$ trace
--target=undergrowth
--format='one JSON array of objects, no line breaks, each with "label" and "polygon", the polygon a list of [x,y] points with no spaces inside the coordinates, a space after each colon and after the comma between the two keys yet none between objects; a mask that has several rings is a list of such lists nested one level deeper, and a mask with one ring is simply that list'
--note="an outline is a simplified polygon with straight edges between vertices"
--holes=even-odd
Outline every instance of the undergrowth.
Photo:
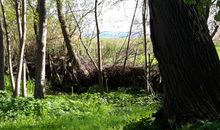
[{"label": "undergrowth", "polygon": [[48,96],[42,100],[37,100],[31,97],[27,98],[13,98],[7,93],[1,91],[0,98],[0,129],[16,130],[19,129],[23,130],[36,129],[46,130],[50,129],[57,130],[63,129],[68,130],[77,130],[84,129],[82,130],[90,129],[94,130],[111,129],[123,129],[124,127],[132,122],[151,117],[152,113],[156,112],[160,105],[160,99],[158,96],[145,94],[127,94],[123,92],[113,92],[106,94],[102,95],[98,93],[86,93],[79,95],[64,95]]}]

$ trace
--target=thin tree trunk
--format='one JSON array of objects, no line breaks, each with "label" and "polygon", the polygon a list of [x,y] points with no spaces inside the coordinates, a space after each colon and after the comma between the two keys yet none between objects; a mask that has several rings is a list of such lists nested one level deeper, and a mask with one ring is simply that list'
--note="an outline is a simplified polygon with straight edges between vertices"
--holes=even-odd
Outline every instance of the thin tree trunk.
[{"label": "thin tree trunk", "polygon": [[95,21],[96,25],[97,39],[97,49],[98,55],[97,53],[98,63],[98,69],[99,85],[100,90],[103,94],[104,90],[103,77],[103,73],[102,58],[101,50],[100,35],[99,37],[100,33],[98,19],[97,10],[98,12],[98,0],[95,0]]},{"label": "thin tree trunk", "polygon": [[9,67],[10,81],[12,89],[12,92],[14,92],[15,88],[15,82],[13,72],[12,58],[11,49],[10,38],[9,34],[10,35],[8,31],[8,26],[7,19],[4,6],[4,2],[5,1],[1,0],[1,7],[3,16],[4,26],[5,31],[6,35],[7,51],[8,55],[7,58]]},{"label": "thin tree trunk", "polygon": [[22,74],[22,95],[23,97],[27,97],[27,93],[26,82],[26,61],[23,61],[23,65]]},{"label": "thin tree trunk", "polygon": [[88,76],[89,74],[89,73],[85,67],[81,62],[80,59],[77,54],[72,45],[72,41],[67,26],[63,12],[62,5],[62,4],[61,0],[56,0],[58,15],[59,20],[60,22],[61,28],[65,43],[66,43],[67,50],[68,55],[70,58],[73,64],[73,66],[77,72],[78,71],[81,72],[84,76]]},{"label": "thin tree trunk", "polygon": [[[20,33],[21,33],[21,39],[18,41],[21,41],[21,43],[19,57],[18,68],[17,72],[17,76],[15,90],[14,95],[15,97],[19,96],[20,92],[20,87],[22,72],[23,65],[24,55],[25,44],[26,38],[26,9],[27,11],[26,4],[26,0],[22,0],[22,28],[21,32],[20,32],[19,21],[20,17],[19,19],[19,13],[17,16],[18,29]],[[17,10],[16,12],[18,12]]]},{"label": "thin tree trunk", "polygon": [[149,77],[147,75],[147,43],[146,28],[146,14],[147,4],[147,0],[143,0],[142,15],[142,21],[143,29],[144,43],[144,52],[145,64],[145,68],[146,82],[146,86],[148,91],[149,91],[148,80]]},{"label": "thin tree trunk", "polygon": [[0,18],[0,90],[4,90],[3,91],[5,90],[5,85],[4,74],[5,76],[4,71],[5,66],[4,57],[5,57],[4,52],[4,41],[3,37],[2,22]]},{"label": "thin tree trunk", "polygon": [[33,16],[34,14],[34,24],[33,22],[35,36],[37,42],[37,36],[38,38],[37,34],[38,36],[38,30],[37,32],[38,28],[38,17],[36,8],[32,6],[31,2],[30,1],[32,0],[28,0],[28,4],[32,10]]},{"label": "thin tree trunk", "polygon": [[136,65],[136,61],[138,56],[138,49],[136,48],[135,50],[133,63],[133,67],[137,66]]},{"label": "thin tree trunk", "polygon": [[212,40],[209,34],[209,31],[205,20],[198,13],[194,6],[184,4],[182,0],[149,0],[150,14],[150,19],[151,37],[153,45],[155,57],[157,58],[164,85],[164,105],[165,115],[169,118],[175,119],[180,121],[184,118],[185,120],[194,118],[215,120],[220,117],[220,64],[216,50]]},{"label": "thin tree trunk", "polygon": [[219,27],[219,25],[216,25],[214,30],[211,34],[211,38],[213,38],[218,31]]},{"label": "thin tree trunk", "polygon": [[39,22],[38,33],[37,48],[36,65],[35,83],[34,93],[34,97],[37,98],[44,98],[45,88],[45,74],[46,56],[46,46],[47,28],[46,10],[46,0],[38,0],[38,4]]},{"label": "thin tree trunk", "polygon": [[130,44],[132,31],[133,26],[135,18],[138,5],[139,0],[137,0],[136,3],[135,9],[134,12],[131,23],[129,33],[128,40],[127,44],[125,57],[123,67],[123,72],[125,69],[128,58],[130,48]]},{"label": "thin tree trunk", "polygon": [[15,0],[15,11],[16,15],[17,25],[19,37],[20,47],[22,46],[22,31],[21,22],[19,10],[20,6],[20,0]]},{"label": "thin tree trunk", "polygon": [[142,21],[143,29],[144,43],[144,50],[145,64],[145,70],[147,70],[147,43],[146,28],[146,14],[147,4],[147,0],[143,0],[142,15]]}]

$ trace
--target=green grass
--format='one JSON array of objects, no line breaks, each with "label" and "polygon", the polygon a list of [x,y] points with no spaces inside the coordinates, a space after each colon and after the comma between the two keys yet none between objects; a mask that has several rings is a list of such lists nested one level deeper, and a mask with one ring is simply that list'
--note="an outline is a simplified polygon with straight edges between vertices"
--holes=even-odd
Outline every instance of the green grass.
[{"label": "green grass", "polygon": [[142,118],[146,118],[151,117],[152,113],[156,112],[160,105],[160,100],[157,96],[145,94],[127,94],[124,92],[112,92],[107,94],[101,95],[98,93],[91,94],[87,93],[80,95],[64,95],[48,96],[42,100],[36,100],[30,97],[28,98],[12,98],[6,93],[0,93],[0,129],[17,130],[27,130],[31,129],[38,130],[59,130],[63,129],[68,130],[86,130],[88,129],[95,130],[116,129],[114,130],[122,129],[131,122],[141,120]]},{"label": "green grass", "polygon": [[220,44],[217,44],[216,47],[217,52],[219,57],[220,57]]}]

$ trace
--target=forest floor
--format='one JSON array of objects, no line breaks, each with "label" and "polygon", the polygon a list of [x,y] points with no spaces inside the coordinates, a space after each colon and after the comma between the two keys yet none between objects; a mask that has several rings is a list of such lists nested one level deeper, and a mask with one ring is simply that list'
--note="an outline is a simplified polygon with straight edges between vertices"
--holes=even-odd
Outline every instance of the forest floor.
[{"label": "forest floor", "polygon": [[[160,109],[162,98],[160,95],[156,94],[153,95],[144,93],[129,93],[125,91],[121,91],[106,93],[102,95],[99,93],[85,93],[80,95],[76,94],[70,95],[48,95],[45,99],[37,100],[32,97],[22,98],[13,98],[10,94],[0,91],[0,130],[147,130],[145,129],[154,130],[163,130],[165,129],[157,129],[158,125],[156,123],[156,129],[155,129],[155,125],[152,126],[154,119],[153,115]],[[195,124],[188,123],[174,129],[181,130],[219,130],[220,126],[220,122],[216,122],[202,121],[202,120]]]},{"label": "forest floor", "polygon": [[86,93],[79,95],[49,95],[44,99],[40,100],[36,100],[32,97],[24,98],[13,98],[8,94],[4,92],[1,92],[0,97],[0,129],[9,130],[62,130],[89,130],[87,129],[96,130],[114,129],[116,130],[123,129],[133,127],[131,123],[139,121],[144,118],[151,118],[152,114],[158,110],[160,106],[161,99],[159,96],[142,93],[135,94],[131,94],[124,92],[117,91],[119,92],[112,92],[102,95],[98,93]]},{"label": "forest floor", "polygon": [[[45,99],[40,100],[36,100],[32,97],[33,93],[34,82],[29,80],[27,85],[29,97],[27,98],[12,98],[10,93],[0,92],[0,129],[3,130],[72,130],[107,130],[105,129],[114,130],[125,129],[129,130],[135,129],[142,130],[146,129],[146,124],[153,121],[152,115],[159,110],[161,105],[162,99],[160,95],[152,95],[142,92],[131,93],[125,90],[107,93],[103,95],[96,93],[91,92],[80,94],[67,95],[63,94],[51,95],[47,95]],[[209,130],[207,129],[218,130],[220,127],[220,122],[199,121],[201,122],[194,124],[186,124],[179,129],[186,130],[190,129]],[[6,87],[8,92],[10,92],[10,83],[8,78],[6,75]],[[219,55],[220,57],[220,44],[215,45]]]}]

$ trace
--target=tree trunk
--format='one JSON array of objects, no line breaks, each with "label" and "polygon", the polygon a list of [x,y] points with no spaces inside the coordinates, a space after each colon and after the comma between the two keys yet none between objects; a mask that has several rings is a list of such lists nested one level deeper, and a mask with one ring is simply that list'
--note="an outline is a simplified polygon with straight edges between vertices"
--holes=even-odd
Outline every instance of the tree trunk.
[{"label": "tree trunk", "polygon": [[144,43],[144,51],[145,65],[145,69],[147,72],[147,41],[146,26],[146,16],[147,4],[147,0],[143,0],[142,15],[142,21],[143,29]]},{"label": "tree trunk", "polygon": [[19,37],[20,47],[22,43],[21,39],[22,41],[22,32],[21,23],[19,9],[20,11],[20,0],[15,0],[15,11],[16,15],[17,25]]},{"label": "tree trunk", "polygon": [[136,3],[133,16],[132,15],[132,19],[129,32],[127,45],[126,48],[126,52],[124,61],[123,65],[123,69],[124,71],[127,63],[128,57],[129,59],[130,45],[132,32],[134,21],[135,23],[136,11],[137,13],[138,4],[139,0],[136,0]]},{"label": "tree trunk", "polygon": [[[27,11],[26,4],[26,0],[22,0],[22,27],[20,24],[19,12],[18,14],[16,13],[17,17],[16,15],[18,22],[17,20],[18,26],[19,37],[20,45],[19,59],[18,63],[17,76],[15,90],[14,95],[15,97],[19,96],[20,92],[20,87],[22,72],[23,65],[24,55],[25,44],[26,38],[26,9]],[[18,12],[18,8],[17,7],[16,11],[17,13]],[[22,30],[19,29],[22,28]]]},{"label": "tree trunk", "polygon": [[63,12],[62,5],[62,1],[60,0],[56,0],[57,9],[58,13],[58,17],[60,22],[61,28],[63,34],[64,40],[66,44],[68,56],[69,56],[73,64],[74,69],[82,74],[86,76],[90,75],[89,74],[89,73],[85,67],[81,62],[80,59],[77,54],[72,45],[72,42],[71,37],[69,33]]},{"label": "tree trunk", "polygon": [[39,22],[37,45],[37,49],[36,64],[35,84],[34,93],[34,97],[37,98],[44,98],[45,86],[45,74],[46,56],[46,43],[47,27],[46,10],[46,0],[38,0],[38,4]]},{"label": "tree trunk", "polygon": [[4,43],[3,36],[2,23],[0,19],[0,90],[3,90],[4,92],[5,88],[4,74],[5,76],[4,71],[5,64],[4,59],[5,56],[4,55]]},{"label": "tree trunk", "polygon": [[8,25],[5,11],[4,7],[4,3],[3,0],[1,0],[1,7],[3,16],[4,26],[5,31],[6,35],[7,51],[8,55],[7,57],[9,69],[10,79],[11,86],[12,88],[12,92],[14,92],[15,86],[15,82],[13,72],[14,74],[13,70],[12,59],[11,49],[10,38],[8,30]]},{"label": "tree trunk", "polygon": [[31,9],[34,16],[33,15],[34,20],[33,24],[34,28],[34,32],[36,40],[37,40],[38,35],[37,37],[38,32],[37,34],[38,28],[38,19],[37,10],[35,6],[33,6],[31,2],[33,0],[29,0],[27,1],[29,6]]},{"label": "tree trunk", "polygon": [[22,95],[23,97],[27,97],[27,93],[26,82],[26,61],[23,61],[23,65],[22,74]]},{"label": "tree trunk", "polygon": [[146,13],[147,9],[147,0],[143,0],[142,13],[142,22],[143,30],[144,44],[144,52],[145,66],[144,65],[146,73],[146,74],[145,78],[146,76],[146,82],[145,82],[147,90],[149,90],[149,86],[150,87],[148,84],[147,68],[148,67],[147,63],[148,63],[147,55],[148,57],[147,50],[147,41],[146,26],[146,18],[147,20],[146,15],[147,11]]},{"label": "tree trunk", "polygon": [[216,50],[212,40],[209,34],[209,30],[205,21],[202,17],[200,17],[198,12],[194,6],[187,5],[182,2],[182,0],[149,0],[150,12],[150,17],[151,37],[153,44],[154,54],[158,61],[161,74],[164,85],[164,94],[165,92],[164,107],[165,113],[168,118],[181,119],[187,118],[185,119],[195,118],[215,120],[215,119],[219,118],[220,108],[220,64]]},{"label": "tree trunk", "polygon": [[103,71],[102,58],[101,49],[100,38],[99,34],[100,35],[99,25],[98,21],[98,17],[97,12],[98,14],[97,10],[98,12],[98,0],[95,0],[95,17],[96,29],[97,35],[96,33],[97,37],[97,51],[98,67],[98,72],[99,84],[99,88],[102,93],[104,92],[104,88],[103,75]]}]

